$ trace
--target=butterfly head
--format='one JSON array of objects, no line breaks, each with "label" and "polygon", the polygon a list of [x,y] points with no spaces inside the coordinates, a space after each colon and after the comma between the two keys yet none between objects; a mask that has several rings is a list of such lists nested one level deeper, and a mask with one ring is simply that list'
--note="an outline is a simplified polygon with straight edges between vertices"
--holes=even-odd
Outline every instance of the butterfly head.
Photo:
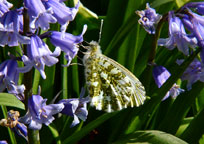
[{"label": "butterfly head", "polygon": [[88,51],[86,51],[90,53],[90,55],[95,54],[101,54],[102,53],[99,45],[96,41],[91,41],[89,47],[88,46]]},{"label": "butterfly head", "polygon": [[87,60],[87,59],[95,57],[97,55],[102,53],[99,45],[96,41],[92,41],[88,44],[90,45],[86,47],[87,49],[87,51],[83,54],[85,54],[83,58],[83,63],[85,64]]}]

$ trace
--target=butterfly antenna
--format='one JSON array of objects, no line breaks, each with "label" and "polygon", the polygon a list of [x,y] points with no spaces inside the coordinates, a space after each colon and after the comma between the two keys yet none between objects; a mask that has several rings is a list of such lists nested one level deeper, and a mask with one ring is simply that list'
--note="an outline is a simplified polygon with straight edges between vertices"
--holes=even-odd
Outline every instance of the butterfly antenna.
[{"label": "butterfly antenna", "polygon": [[98,45],[100,43],[102,31],[103,23],[103,21],[105,20],[101,19],[101,22],[99,34]]}]

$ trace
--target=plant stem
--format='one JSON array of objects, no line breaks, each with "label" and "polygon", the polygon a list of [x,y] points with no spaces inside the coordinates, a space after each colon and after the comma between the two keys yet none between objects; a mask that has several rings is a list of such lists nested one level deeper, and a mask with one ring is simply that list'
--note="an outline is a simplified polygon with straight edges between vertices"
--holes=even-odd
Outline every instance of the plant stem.
[{"label": "plant stem", "polygon": [[[24,95],[25,93],[25,101],[24,101],[26,109],[28,109],[28,99],[31,95],[32,97],[32,84],[33,74],[32,70],[30,71],[29,72],[24,74],[24,84],[26,88]],[[40,144],[40,139],[39,132],[38,130],[34,130],[28,129],[28,143],[31,144]],[[29,33],[29,19],[28,14],[26,9],[24,9],[24,34],[25,36],[28,31]],[[24,45],[24,53],[26,53],[26,47],[28,46]]]},{"label": "plant stem", "polygon": [[[157,43],[158,40],[160,35],[161,29],[163,25],[164,21],[165,22],[168,15],[169,14],[165,14],[159,22],[156,29],[155,35],[153,35],[152,48],[149,54],[148,61],[147,65],[142,75],[142,76],[144,79],[142,82],[145,87],[146,91],[149,92],[150,83],[152,76],[152,69],[154,65],[154,60],[156,55]],[[148,96],[148,93],[147,94]]]},{"label": "plant stem", "polygon": [[165,14],[165,16],[164,14],[161,20],[160,20],[156,29],[155,35],[153,36],[152,47],[152,48],[149,55],[148,62],[149,64],[153,63],[156,55],[157,43],[158,40],[160,35],[161,29],[164,23],[164,22],[166,19],[168,15],[169,14]]},{"label": "plant stem", "polygon": [[34,130],[28,129],[28,143],[31,144],[40,144],[40,141],[39,130]]}]

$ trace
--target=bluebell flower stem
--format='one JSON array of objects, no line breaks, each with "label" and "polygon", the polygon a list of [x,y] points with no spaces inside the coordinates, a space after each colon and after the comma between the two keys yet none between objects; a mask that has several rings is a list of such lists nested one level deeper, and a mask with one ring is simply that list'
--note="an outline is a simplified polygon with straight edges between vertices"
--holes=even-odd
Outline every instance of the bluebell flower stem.
[{"label": "bluebell flower stem", "polygon": [[41,76],[39,71],[36,69],[34,71],[33,87],[32,90],[33,90],[33,94],[38,94],[38,90],[39,86],[38,88],[40,80],[40,76]]},{"label": "bluebell flower stem", "polygon": [[[25,102],[25,107],[28,108],[27,105],[29,96],[33,95],[32,94],[32,70],[30,71],[29,72],[24,74],[24,84],[26,88],[25,93],[25,99],[24,104]],[[25,10],[24,8],[24,26],[23,31],[24,29],[24,35],[26,35],[26,34],[29,30],[29,18],[27,12],[26,8]],[[24,53],[26,53],[26,51],[27,45],[24,45]]]},{"label": "bluebell flower stem", "polygon": [[[62,70],[63,68],[62,73],[62,86],[63,92],[62,90],[63,95],[63,99],[67,99],[68,97],[68,90],[67,92],[68,84],[68,80],[67,75],[68,77],[68,72],[67,67],[63,67]],[[63,64],[66,64],[66,60],[64,56],[66,54],[63,54],[62,60]]]},{"label": "bluebell flower stem", "polygon": [[[30,71],[29,72],[24,74],[24,84],[26,88],[24,95],[25,93],[25,106],[27,110],[28,108],[27,103],[28,105],[28,99],[32,94],[32,72],[33,74],[32,70]],[[28,129],[28,143],[31,144],[40,144],[39,130],[38,132],[38,130],[34,130]],[[24,29],[24,34],[25,36],[28,31],[29,33],[29,19],[28,14],[26,9],[24,9],[24,26],[23,31]],[[24,45],[24,53],[26,53],[26,45]]]},{"label": "bluebell flower stem", "polygon": [[40,144],[39,130],[34,130],[28,129],[28,140],[29,144]]},{"label": "bluebell flower stem", "polygon": [[156,53],[157,46],[157,42],[159,38],[161,30],[162,27],[164,22],[166,21],[168,14],[165,14],[159,22],[156,29],[155,35],[153,35],[152,48],[149,54],[148,62],[146,67],[142,75],[143,79],[142,82],[145,87],[145,88],[147,92],[149,91],[150,81],[152,77],[152,70],[153,66]]},{"label": "bluebell flower stem", "polygon": [[157,42],[159,38],[161,30],[162,27],[167,18],[168,14],[164,14],[166,15],[163,15],[162,19],[160,20],[156,29],[155,35],[153,36],[152,47],[152,48],[149,55],[148,62],[149,63],[153,63],[155,58],[157,46]]}]

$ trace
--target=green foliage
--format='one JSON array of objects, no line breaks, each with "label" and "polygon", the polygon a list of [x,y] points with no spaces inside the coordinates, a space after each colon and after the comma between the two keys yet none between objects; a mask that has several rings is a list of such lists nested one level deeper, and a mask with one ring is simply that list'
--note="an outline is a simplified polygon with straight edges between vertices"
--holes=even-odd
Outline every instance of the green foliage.
[{"label": "green foliage", "polygon": [[178,7],[179,8],[185,4],[186,3],[190,1],[188,0],[176,0],[176,3]]},{"label": "green foliage", "polygon": [[57,130],[55,125],[54,124],[50,124],[48,127],[50,130],[52,134],[56,141],[56,144],[61,144],[61,142],[59,138],[59,135],[58,130]]},{"label": "green foliage", "polygon": [[5,106],[10,106],[22,109],[25,109],[25,107],[23,103],[17,99],[14,95],[6,93],[0,93],[0,105]]},{"label": "green foliage", "polygon": [[[134,75],[138,77],[145,87],[148,98],[143,106],[136,108],[129,108],[113,113],[106,113],[98,111],[89,106],[89,112],[87,120],[81,123],[74,128],[70,128],[73,118],[65,116],[57,115],[55,121],[48,127],[44,126],[40,135],[41,143],[73,144],[76,143],[106,143],[123,144],[127,143],[136,144],[142,143],[161,144],[177,144],[198,143],[203,141],[204,128],[203,126],[204,104],[204,83],[200,82],[195,83],[190,91],[187,91],[184,82],[182,86],[186,91],[175,99],[169,98],[165,101],[161,101],[172,85],[178,81],[185,70],[198,54],[200,50],[194,51],[191,56],[187,57],[180,53],[177,49],[170,51],[163,47],[156,47],[156,52],[154,62],[165,67],[173,74],[161,88],[158,89],[152,77],[152,67],[147,64],[149,56],[154,48],[153,44],[156,43],[153,35],[149,35],[138,23],[139,18],[134,11],[144,9],[147,2],[160,14],[164,14],[171,10],[176,10],[189,0],[152,0],[148,1],[144,0],[102,0],[96,2],[89,0],[81,0],[79,11],[74,21],[69,24],[68,31],[76,35],[80,33],[84,24],[88,24],[88,29],[84,37],[85,41],[90,42],[91,40],[98,41],[101,19],[104,19],[104,22],[100,44],[104,54],[120,63],[130,70]],[[39,84],[42,90],[41,95],[47,99],[49,104],[54,98],[56,103],[61,99],[79,97],[81,87],[85,87],[84,71],[84,67],[79,65],[72,65],[67,68],[60,65],[67,64],[63,54],[58,65],[51,67],[46,67],[45,71],[47,79],[43,80],[36,69],[33,74],[33,93],[37,94]],[[24,104],[18,100],[15,96],[5,93],[0,93],[0,104],[4,113],[1,118],[6,117],[6,110],[4,106],[19,108],[23,110],[21,115],[26,113]],[[22,143],[21,139],[13,134],[9,128],[9,137],[13,143]],[[160,37],[164,38],[168,37],[168,26],[164,24]],[[2,62],[6,57],[7,49],[1,49],[0,58]],[[81,64],[83,55],[79,52],[78,58],[74,59],[73,63],[77,63]],[[96,4],[103,3],[101,10],[92,11],[92,9]],[[180,66],[176,64],[176,59],[185,59],[184,63]],[[52,25],[51,30],[59,30],[59,25]],[[54,47],[47,41],[49,48],[53,51]],[[2,137],[8,138],[5,133]],[[19,5],[20,2],[12,1]],[[59,95],[55,100],[55,97],[58,93]],[[78,0],[74,1],[75,5],[76,4]],[[4,131],[0,129],[1,134]]]},{"label": "green foliage", "polygon": [[72,135],[63,141],[63,144],[68,144],[75,143],[84,136],[98,126],[104,122],[108,119],[112,117],[116,114],[118,113],[116,112],[114,113],[108,114],[104,114],[88,124],[82,129],[80,131],[76,132]]},{"label": "green foliage", "polygon": [[143,143],[148,144],[187,144],[186,142],[170,134],[159,131],[153,130],[148,130],[144,131],[137,131],[131,134],[123,136],[125,137],[113,143],[114,144],[139,144]]}]

